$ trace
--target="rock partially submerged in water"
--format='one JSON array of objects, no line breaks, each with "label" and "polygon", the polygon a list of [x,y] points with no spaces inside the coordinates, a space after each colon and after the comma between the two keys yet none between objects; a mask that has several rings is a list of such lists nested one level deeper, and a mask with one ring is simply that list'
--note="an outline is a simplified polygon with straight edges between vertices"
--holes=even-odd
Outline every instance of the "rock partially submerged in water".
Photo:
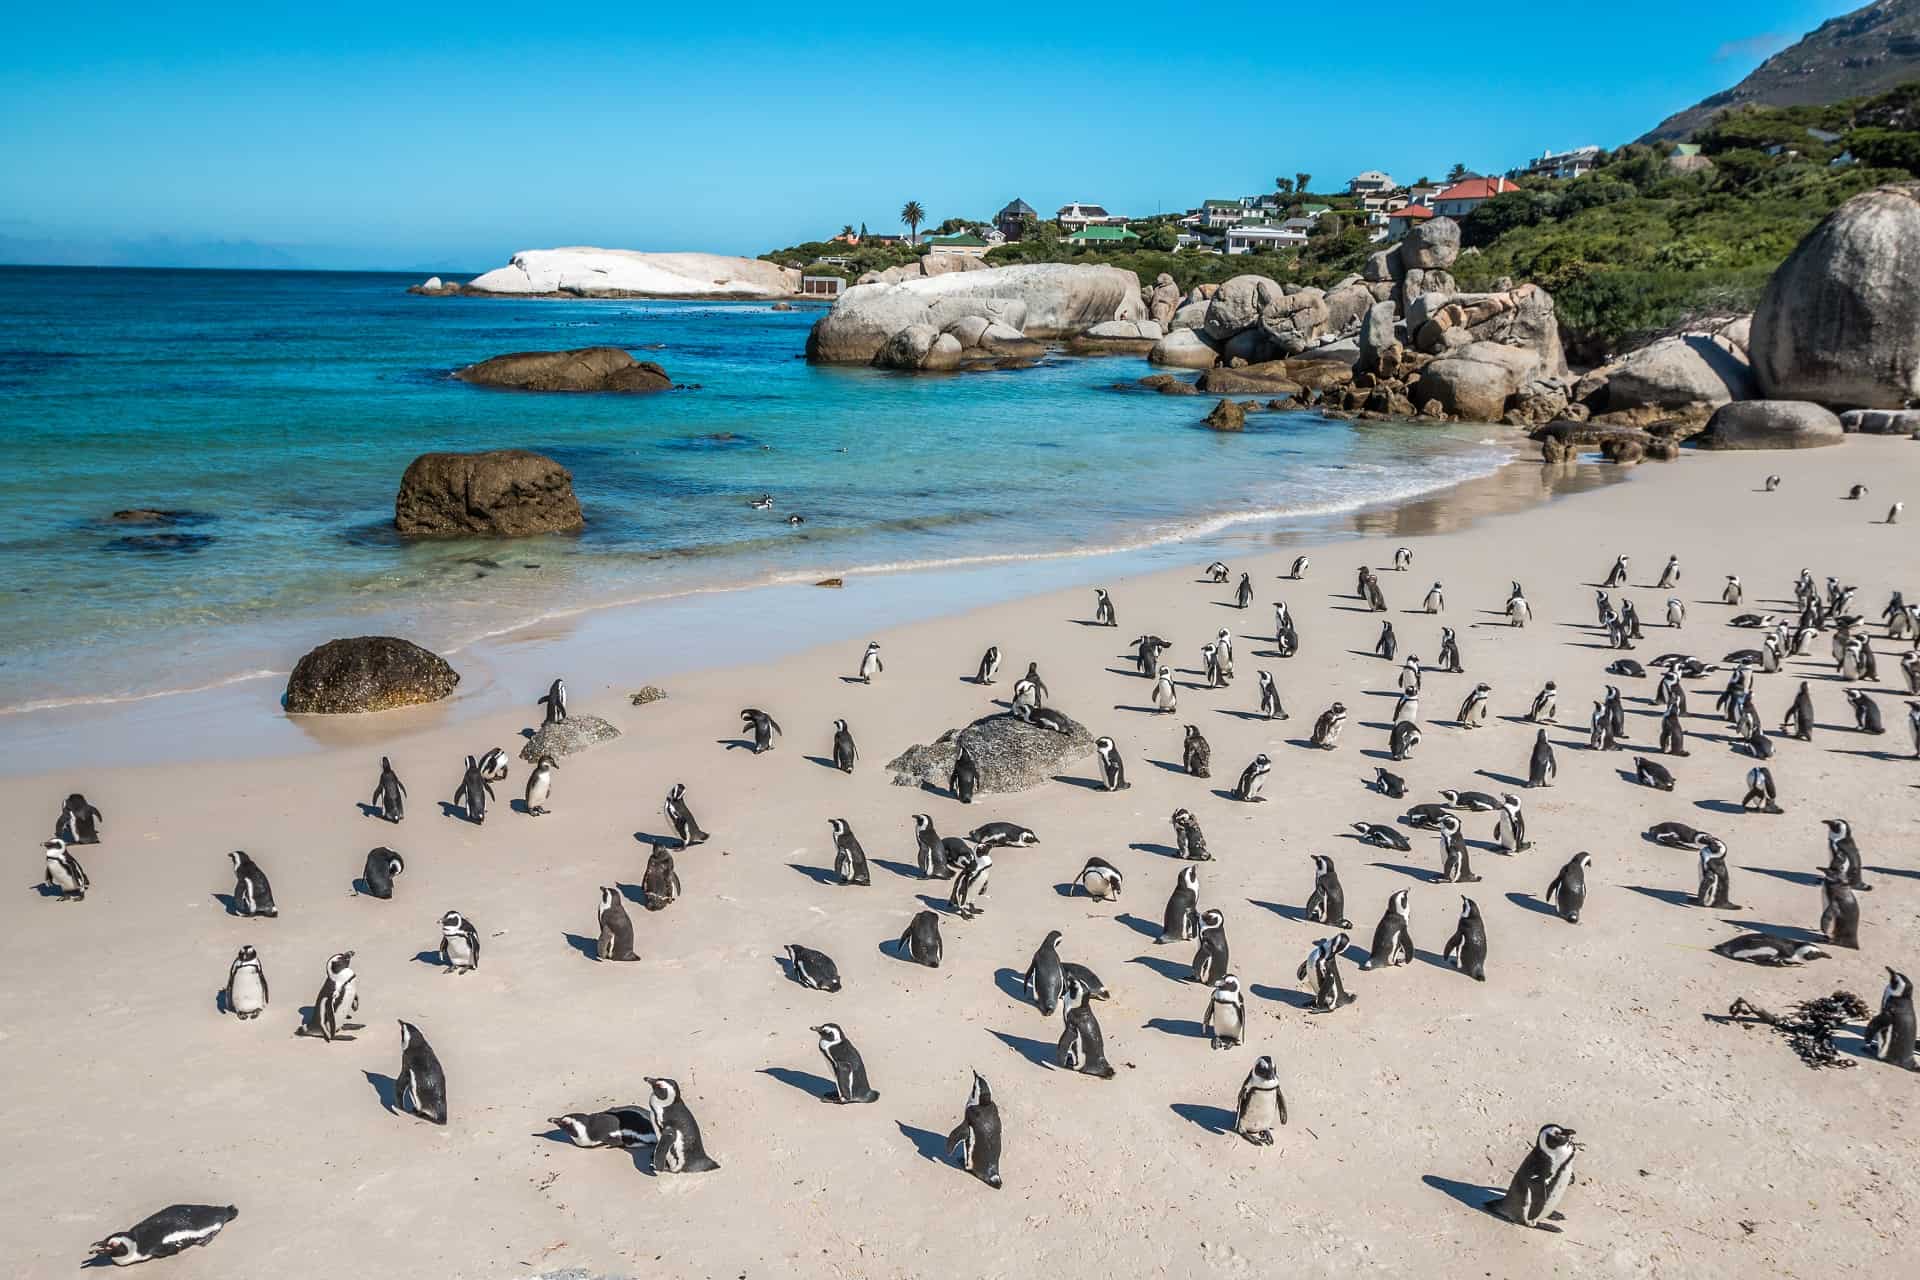
[{"label": "rock partially submerged in water", "polygon": [[572,474],[554,460],[526,450],[504,449],[475,453],[427,453],[415,459],[405,472],[396,500],[395,528],[407,535],[471,535],[516,537],[558,532],[574,532],[584,527],[584,517],[572,487]]},{"label": "rock partially submerged in water", "polygon": [[672,388],[672,379],[658,363],[635,360],[628,352],[618,347],[601,346],[549,352],[524,352],[501,355],[455,370],[454,378],[479,385],[535,391],[614,392],[649,392]]},{"label": "rock partially submerged in water", "polygon": [[331,640],[301,657],[289,677],[284,702],[287,712],[297,714],[342,714],[386,710],[440,700],[451,694],[461,678],[442,657],[405,639],[384,635]]},{"label": "rock partially submerged in water", "polygon": [[544,756],[558,759],[582,751],[596,744],[618,738],[621,732],[608,721],[592,715],[573,713],[566,719],[545,724],[526,741],[519,754],[522,760],[532,764]]},{"label": "rock partially submerged in water", "polygon": [[945,791],[963,741],[980,770],[980,792],[1013,792],[1026,790],[1053,777],[1062,767],[1093,754],[1094,736],[1080,723],[1068,719],[1069,733],[1063,734],[1036,727],[1005,713],[982,718],[960,729],[947,731],[931,744],[912,746],[886,765],[895,786],[926,786]]}]

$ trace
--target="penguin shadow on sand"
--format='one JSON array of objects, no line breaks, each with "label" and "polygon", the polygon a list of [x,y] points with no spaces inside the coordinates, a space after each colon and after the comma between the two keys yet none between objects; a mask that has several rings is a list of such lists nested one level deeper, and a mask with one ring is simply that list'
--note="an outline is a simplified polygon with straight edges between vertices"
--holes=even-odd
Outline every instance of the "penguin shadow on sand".
[{"label": "penguin shadow on sand", "polygon": [[817,884],[838,886],[841,882],[836,872],[831,868],[813,866],[799,863],[788,863],[789,867]]},{"label": "penguin shadow on sand", "polygon": [[839,768],[830,757],[816,754],[802,756],[807,762],[835,772],[840,772]]},{"label": "penguin shadow on sand", "polygon": [[401,1115],[397,1101],[397,1081],[395,1077],[372,1071],[363,1070],[363,1075],[369,1085],[376,1093],[384,1110],[391,1115]]},{"label": "penguin shadow on sand", "polygon": [[1693,802],[1697,808],[1718,814],[1737,815],[1748,812],[1743,806],[1737,803],[1718,799],[1707,799]]},{"label": "penguin shadow on sand", "polygon": [[1173,959],[1165,956],[1151,955],[1140,955],[1130,959],[1127,963],[1140,965],[1152,970],[1168,980],[1184,985],[1189,983],[1192,970],[1191,962]]},{"label": "penguin shadow on sand", "polygon": [[634,831],[633,837],[637,843],[641,843],[652,849],[663,848],[676,851],[686,848],[676,836],[659,835],[643,831]]},{"label": "penguin shadow on sand", "polygon": [[776,1066],[761,1068],[758,1073],[817,1098],[834,1094],[836,1087],[833,1082],[807,1072],[789,1068]]},{"label": "penguin shadow on sand", "polygon": [[437,968],[444,968],[444,962],[438,949],[418,951],[411,959],[415,963],[425,964]]},{"label": "penguin shadow on sand", "polygon": [[1222,1136],[1231,1133],[1237,1118],[1232,1110],[1214,1105],[1176,1102],[1169,1106],[1173,1113],[1213,1134]]},{"label": "penguin shadow on sand", "polygon": [[1558,912],[1555,907],[1535,895],[1520,891],[1512,891],[1504,895],[1508,901],[1523,909],[1536,914],[1557,918]]},{"label": "penguin shadow on sand", "polygon": [[1374,861],[1368,865],[1411,877],[1424,883],[1433,883],[1438,874],[1434,869],[1383,861]]},{"label": "penguin shadow on sand", "polygon": [[1426,1174],[1421,1179],[1424,1184],[1465,1206],[1478,1212],[1484,1212],[1488,1202],[1505,1195],[1505,1188],[1458,1180],[1435,1174]]},{"label": "penguin shadow on sand", "polygon": [[957,918],[957,914],[947,898],[928,893],[914,894],[916,901],[939,916]]},{"label": "penguin shadow on sand", "polygon": [[1694,894],[1690,891],[1641,885],[1626,885],[1625,889],[1671,906],[1686,907],[1694,905]]},{"label": "penguin shadow on sand", "polygon": [[1026,990],[1024,972],[1003,966],[996,970],[994,977],[996,987],[1017,1004],[1030,1010],[1037,1012],[1037,1008],[1032,1003]]},{"label": "penguin shadow on sand", "polygon": [[922,879],[917,865],[902,862],[870,857],[869,861],[871,866],[883,869],[901,877],[916,881]]},{"label": "penguin shadow on sand", "polygon": [[1205,1028],[1199,1020],[1155,1017],[1142,1024],[1142,1028],[1161,1032],[1175,1037],[1204,1039],[1209,1037]]},{"label": "penguin shadow on sand", "polygon": [[1176,762],[1157,759],[1148,759],[1147,763],[1166,772],[1184,775],[1186,771],[1184,764]]},{"label": "penguin shadow on sand", "polygon": [[357,802],[356,806],[363,816],[388,821],[384,812],[380,807],[364,802]]},{"label": "penguin shadow on sand", "polygon": [[1313,1004],[1313,997],[1304,991],[1291,988],[1253,982],[1247,985],[1247,993],[1262,999],[1301,1010],[1310,1010]]},{"label": "penguin shadow on sand", "polygon": [[1881,875],[1913,879],[1920,879],[1920,870],[1898,868],[1887,866],[1864,865],[1863,870]]},{"label": "penguin shadow on sand", "polygon": [[477,826],[482,824],[476,821],[464,806],[450,801],[442,800],[438,803],[443,816],[460,820]]},{"label": "penguin shadow on sand", "polygon": [[[228,916],[238,917],[242,915],[236,898],[233,894],[214,892],[211,896],[223,909]],[[43,894],[47,887],[43,886]]]},{"label": "penguin shadow on sand", "polygon": [[1303,908],[1286,904],[1248,898],[1247,901],[1250,905],[1273,913],[1283,919],[1303,923],[1312,923]]},{"label": "penguin shadow on sand", "polygon": [[[1831,748],[1833,754],[1862,757],[1879,761],[1911,761],[1915,757],[1910,753],[1903,753],[1871,748]],[[1846,726],[1816,726],[1820,728],[1830,728],[1834,732],[1856,732],[1851,724]]]},{"label": "penguin shadow on sand", "polygon": [[990,1034],[1034,1065],[1049,1070],[1054,1069],[1057,1047],[1055,1043],[993,1030]]},{"label": "penguin shadow on sand", "polygon": [[1222,715],[1242,721],[1265,721],[1273,718],[1277,724],[1277,718],[1268,716],[1261,712],[1248,710],[1224,708],[1215,708],[1216,714]]},{"label": "penguin shadow on sand", "polygon": [[1053,776],[1051,780],[1057,782],[1088,790],[1105,791],[1105,785],[1103,780],[1062,774]]},{"label": "penguin shadow on sand", "polygon": [[563,937],[567,944],[587,958],[596,962],[599,960],[597,938],[588,937],[572,933],[563,933]]},{"label": "penguin shadow on sand", "polygon": [[1173,846],[1151,842],[1133,842],[1128,845],[1129,849],[1171,858],[1180,859],[1179,850]]},{"label": "penguin shadow on sand", "polygon": [[1161,928],[1158,924],[1129,913],[1120,913],[1112,919],[1150,940],[1157,940],[1161,934]]},{"label": "penguin shadow on sand", "polygon": [[945,1135],[912,1126],[896,1120],[896,1126],[902,1135],[912,1143],[920,1157],[937,1164],[946,1164],[948,1147]]},{"label": "penguin shadow on sand", "polygon": [[724,737],[715,740],[716,744],[722,746],[725,750],[742,749],[753,750],[756,744],[750,739],[738,737]]},{"label": "penguin shadow on sand", "polygon": [[1754,866],[1742,866],[1740,870],[1751,873],[1773,877],[1798,885],[1818,888],[1824,883],[1821,876],[1808,872],[1801,872]]},{"label": "penguin shadow on sand", "polygon": [[1799,926],[1751,919],[1722,917],[1722,923],[1744,931],[1767,933],[1794,941],[1812,943],[1816,945],[1827,945],[1828,941],[1824,935],[1814,930]]}]

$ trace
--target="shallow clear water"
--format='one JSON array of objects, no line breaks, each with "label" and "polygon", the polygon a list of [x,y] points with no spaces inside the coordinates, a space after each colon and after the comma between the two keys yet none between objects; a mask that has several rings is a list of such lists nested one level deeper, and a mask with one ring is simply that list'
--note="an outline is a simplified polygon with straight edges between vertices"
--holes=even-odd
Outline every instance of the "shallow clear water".
[{"label": "shallow clear water", "polygon": [[[303,650],[333,635],[392,630],[445,649],[578,605],[863,570],[1140,547],[1374,504],[1490,472],[1510,455],[1481,429],[1347,423],[1304,413],[1256,415],[1243,435],[1221,436],[1198,425],[1208,401],[1107,389],[1148,372],[1144,360],[1055,358],[1034,369],[936,378],[810,367],[798,358],[815,311],[773,312],[764,305],[414,298],[406,277],[368,274],[0,269],[0,426],[12,463],[0,473],[0,710],[191,688],[290,665]],[[511,446],[546,452],[572,469],[589,524],[585,534],[515,542],[402,541],[390,529],[397,479],[420,451]],[[606,344],[629,348],[697,389],[638,396],[527,394],[471,387],[448,378],[450,369],[501,352]],[[114,524],[110,513],[132,506],[193,513],[165,530]],[[777,498],[771,514],[746,507],[762,491]]]}]

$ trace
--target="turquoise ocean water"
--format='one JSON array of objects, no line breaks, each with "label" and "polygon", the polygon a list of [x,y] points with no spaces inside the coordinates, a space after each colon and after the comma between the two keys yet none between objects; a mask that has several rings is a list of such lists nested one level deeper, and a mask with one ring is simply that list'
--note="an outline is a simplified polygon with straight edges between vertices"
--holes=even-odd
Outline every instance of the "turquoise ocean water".
[{"label": "turquoise ocean water", "polygon": [[[287,666],[310,645],[334,635],[390,630],[447,649],[530,622],[558,609],[832,574],[1194,544],[1402,498],[1492,471],[1511,454],[1480,429],[1344,423],[1305,413],[1257,415],[1243,436],[1220,436],[1199,426],[1206,400],[1109,390],[1149,371],[1140,359],[1051,359],[1036,369],[935,378],[808,366],[799,358],[814,311],[773,312],[766,305],[418,298],[395,275],[0,268],[0,541],[0,712],[199,688]],[[500,543],[402,541],[390,530],[394,492],[407,463],[423,450],[535,448],[571,467],[589,524],[583,536]],[[452,368],[502,352],[606,344],[630,349],[698,388],[646,396],[542,395],[473,388],[448,378]],[[115,524],[110,513],[135,506],[185,513],[164,530]],[[762,491],[777,499],[771,514],[746,507]]]}]

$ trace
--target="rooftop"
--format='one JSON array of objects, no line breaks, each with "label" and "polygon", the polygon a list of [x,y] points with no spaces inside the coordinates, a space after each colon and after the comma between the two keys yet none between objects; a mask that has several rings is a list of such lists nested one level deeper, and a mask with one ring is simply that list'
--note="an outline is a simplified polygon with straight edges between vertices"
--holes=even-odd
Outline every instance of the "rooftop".
[{"label": "rooftop", "polygon": [[1124,227],[1098,226],[1085,228],[1066,237],[1068,242],[1090,242],[1099,241],[1114,242],[1139,239],[1139,235]]},{"label": "rooftop", "polygon": [[1452,185],[1441,191],[1434,197],[1436,201],[1487,200],[1498,194],[1519,189],[1516,185],[1503,177],[1495,178],[1473,177]]},{"label": "rooftop", "polygon": [[946,236],[930,236],[925,238],[924,243],[933,246],[973,247],[984,247],[987,243],[985,239],[969,231]]},{"label": "rooftop", "polygon": [[996,217],[1008,217],[1037,216],[1036,211],[1023,200],[1016,198],[1010,202],[1000,210]]},{"label": "rooftop", "polygon": [[1429,206],[1411,204],[1385,215],[1390,219],[1421,220],[1435,216],[1434,212]]}]

